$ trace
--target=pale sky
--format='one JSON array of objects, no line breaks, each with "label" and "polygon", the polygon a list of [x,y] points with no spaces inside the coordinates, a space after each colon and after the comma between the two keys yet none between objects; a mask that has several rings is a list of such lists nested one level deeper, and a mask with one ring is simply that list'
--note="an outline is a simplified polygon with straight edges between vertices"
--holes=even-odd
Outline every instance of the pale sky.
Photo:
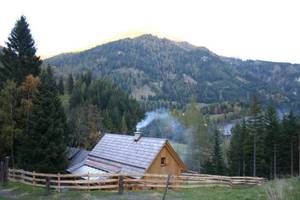
[{"label": "pale sky", "polygon": [[177,40],[185,41],[198,46],[203,46],[220,55],[249,59],[258,59],[276,61],[284,61],[296,63],[300,63],[300,0],[294,0],[177,0],[75,0],[0,0],[0,43],[2,47],[16,21],[22,14],[26,16],[38,49],[38,54],[45,57],[65,52],[76,51],[92,47],[98,44],[127,36],[135,36],[142,33],[149,33]]}]

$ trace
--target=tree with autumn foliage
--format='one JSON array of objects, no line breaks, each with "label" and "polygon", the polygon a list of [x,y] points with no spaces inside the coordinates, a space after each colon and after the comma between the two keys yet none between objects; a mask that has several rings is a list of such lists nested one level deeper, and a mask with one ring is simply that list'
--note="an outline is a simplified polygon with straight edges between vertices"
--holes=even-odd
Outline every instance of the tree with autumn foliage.
[{"label": "tree with autumn foliage", "polygon": [[22,128],[20,125],[20,115],[21,113],[19,105],[20,90],[15,82],[11,80],[7,80],[4,86],[0,93],[0,139],[1,143],[0,148],[0,157],[10,155],[13,167],[15,162],[15,153],[16,141],[22,132]]},{"label": "tree with autumn foliage", "polygon": [[22,95],[21,104],[26,115],[27,116],[33,105],[33,102],[32,102],[35,96],[38,91],[38,87],[40,86],[40,79],[39,77],[35,77],[31,74],[27,76],[24,81],[21,85],[21,93]]}]

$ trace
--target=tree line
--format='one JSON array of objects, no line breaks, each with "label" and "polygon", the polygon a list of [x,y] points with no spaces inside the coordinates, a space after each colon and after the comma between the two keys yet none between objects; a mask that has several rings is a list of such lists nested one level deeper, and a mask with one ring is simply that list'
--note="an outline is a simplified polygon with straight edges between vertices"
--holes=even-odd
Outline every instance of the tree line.
[{"label": "tree line", "polygon": [[21,16],[17,21],[9,36],[5,46],[0,54],[0,148],[0,158],[10,155],[12,167],[39,172],[64,172],[68,163],[67,156],[69,146],[90,148],[97,142],[104,131],[119,132],[125,133],[134,129],[135,123],[143,117],[143,111],[137,102],[106,80],[94,80],[89,72],[74,78],[71,74],[65,81],[62,77],[58,77],[50,66],[46,67],[42,66],[42,60],[36,54],[35,43],[25,16]]},{"label": "tree line", "polygon": [[270,179],[288,175],[293,176],[299,174],[300,166],[300,154],[299,150],[300,146],[300,122],[298,117],[296,117],[292,111],[281,119],[280,120],[275,108],[271,104],[263,109],[260,105],[257,97],[254,97],[252,103],[249,117],[236,124],[232,131],[232,137],[230,143],[230,148],[228,152],[229,164],[229,172],[231,175],[246,176],[260,176],[270,178]]},{"label": "tree line", "polygon": [[[90,71],[74,76],[70,73],[68,76],[65,85],[61,79],[58,83],[61,93],[68,97],[68,104],[66,107],[68,119],[68,123],[72,133],[71,142],[72,146],[82,147],[87,149],[91,149],[99,139],[100,135],[99,132],[103,133],[107,131],[114,133],[119,133],[126,134],[129,132],[134,132],[136,123],[142,118],[145,113],[137,101],[129,97],[126,93],[122,92],[119,88],[112,84],[108,80],[100,79],[94,79]],[[64,92],[64,84],[66,87],[66,92]]]},{"label": "tree line", "polygon": [[185,149],[179,149],[179,154],[181,154],[189,169],[195,171],[202,173],[239,176],[254,176],[265,177],[271,179],[287,176],[294,176],[299,174],[300,158],[300,119],[291,111],[280,119],[275,108],[271,103],[267,106],[263,107],[255,93],[251,98],[250,107],[247,115],[241,118],[232,129],[232,133],[231,137],[225,136],[221,134],[216,121],[207,114],[206,115],[193,97],[183,112],[174,109],[172,114],[178,118],[184,126],[183,137],[182,143],[186,145]]}]

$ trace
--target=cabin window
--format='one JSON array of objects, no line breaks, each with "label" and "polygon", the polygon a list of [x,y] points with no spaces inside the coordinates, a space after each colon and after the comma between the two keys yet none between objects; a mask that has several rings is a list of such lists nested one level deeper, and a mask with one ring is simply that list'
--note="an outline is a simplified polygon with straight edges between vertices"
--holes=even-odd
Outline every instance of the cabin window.
[{"label": "cabin window", "polygon": [[166,157],[161,157],[161,166],[165,166],[167,164],[166,160],[167,162]]}]

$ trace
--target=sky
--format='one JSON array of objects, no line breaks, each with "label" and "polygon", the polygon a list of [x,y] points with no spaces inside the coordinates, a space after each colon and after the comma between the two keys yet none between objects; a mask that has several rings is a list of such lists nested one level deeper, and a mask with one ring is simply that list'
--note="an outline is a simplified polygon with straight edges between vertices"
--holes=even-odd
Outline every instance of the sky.
[{"label": "sky", "polygon": [[203,46],[220,55],[246,59],[255,59],[296,63],[300,63],[300,0],[294,0],[25,0],[0,0],[0,45],[4,45],[16,21],[22,15],[26,16],[36,43],[39,55],[45,58],[64,52],[71,52],[83,50],[101,44],[126,37],[134,37],[144,33],[148,33],[178,41],[186,41],[197,46]]}]

